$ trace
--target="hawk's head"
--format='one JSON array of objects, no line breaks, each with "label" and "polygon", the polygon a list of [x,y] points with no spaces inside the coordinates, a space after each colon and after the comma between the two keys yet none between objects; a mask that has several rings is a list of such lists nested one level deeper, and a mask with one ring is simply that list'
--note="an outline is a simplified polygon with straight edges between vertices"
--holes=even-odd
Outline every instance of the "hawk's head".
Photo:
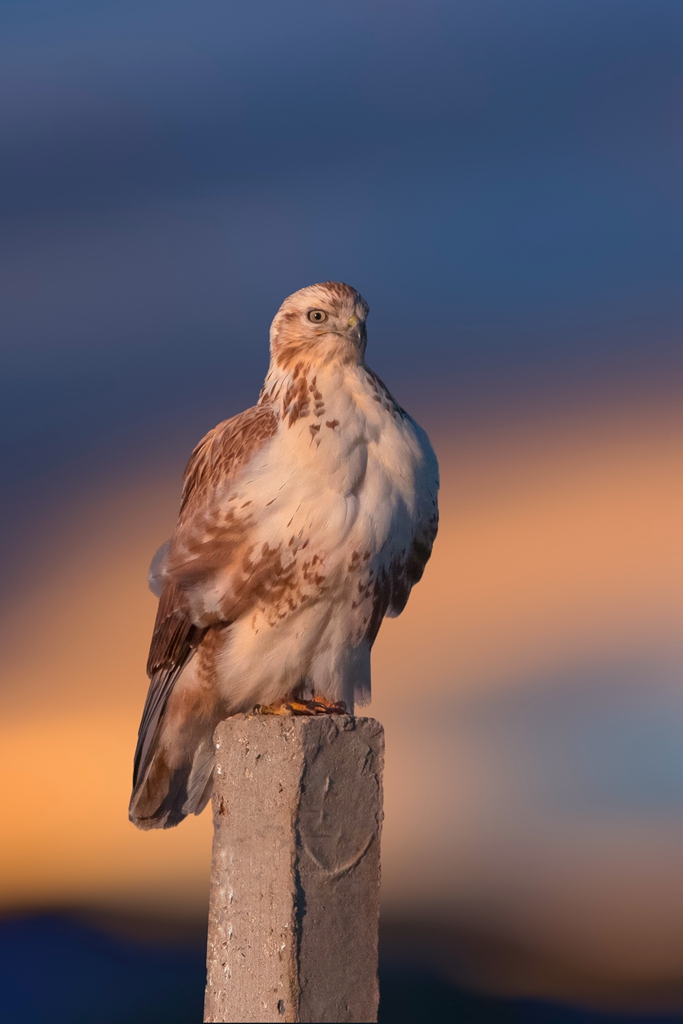
[{"label": "hawk's head", "polygon": [[356,290],[343,283],[325,282],[304,288],[290,295],[282,304],[272,323],[270,334],[272,359],[283,369],[289,369],[301,360],[308,363],[347,362],[360,362],[363,358],[366,342],[365,322],[369,311],[369,305]]}]

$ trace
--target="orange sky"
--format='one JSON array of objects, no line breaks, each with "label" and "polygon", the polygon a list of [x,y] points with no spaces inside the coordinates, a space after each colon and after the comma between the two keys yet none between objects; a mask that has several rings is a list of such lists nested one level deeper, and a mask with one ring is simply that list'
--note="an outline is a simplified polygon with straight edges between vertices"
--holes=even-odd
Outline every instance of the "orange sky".
[{"label": "orange sky", "polygon": [[[383,856],[384,904],[391,913],[448,913],[462,920],[480,920],[594,970],[645,977],[683,976],[683,883],[679,880],[683,825],[670,815],[599,817],[546,809],[525,783],[527,767],[515,778],[503,740],[469,724],[474,709],[538,693],[590,668],[611,662],[648,664],[667,660],[680,671],[681,652],[676,640],[681,608],[680,513],[683,418],[667,406],[604,410],[465,439],[437,437],[443,475],[442,525],[432,561],[402,618],[385,623],[375,650],[372,712],[387,728],[386,822]],[[134,736],[146,688],[143,666],[156,604],[143,583],[150,555],[173,527],[178,482],[151,469],[142,479],[116,480],[98,493],[83,492],[55,535],[45,538],[37,561],[27,568],[26,585],[5,602],[2,630],[3,710],[0,743],[6,826],[1,852],[0,901],[6,907],[76,904],[190,913],[203,909],[208,883],[211,823],[208,813],[165,833],[139,833],[126,821]],[[651,687],[654,702],[658,685],[646,671],[629,686]],[[438,726],[443,706],[449,706],[448,728]]]}]

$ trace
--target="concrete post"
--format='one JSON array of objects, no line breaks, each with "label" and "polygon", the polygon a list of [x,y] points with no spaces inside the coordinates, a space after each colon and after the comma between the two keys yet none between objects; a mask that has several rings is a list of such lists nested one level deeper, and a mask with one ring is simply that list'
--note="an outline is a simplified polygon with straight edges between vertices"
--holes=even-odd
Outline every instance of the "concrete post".
[{"label": "concrete post", "polygon": [[376,1022],[378,1004],[377,953],[379,905],[379,860],[382,808],[383,729],[376,720],[346,716],[288,717],[239,715],[222,722],[215,732],[216,754],[213,806],[215,824],[207,960],[205,1022]]}]

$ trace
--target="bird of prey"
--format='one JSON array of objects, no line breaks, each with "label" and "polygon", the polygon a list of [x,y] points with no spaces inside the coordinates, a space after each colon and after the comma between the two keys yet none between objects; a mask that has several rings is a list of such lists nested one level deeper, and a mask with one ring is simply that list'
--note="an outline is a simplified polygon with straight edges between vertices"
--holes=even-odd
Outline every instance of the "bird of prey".
[{"label": "bird of prey", "polygon": [[384,617],[400,614],[430,555],[437,530],[438,463],[425,431],[405,412],[365,361],[367,304],[358,292],[344,283],[326,282],[301,289],[284,300],[271,325],[271,364],[257,405],[215,427],[197,445],[186,468],[178,521],[173,536],[153,557],[149,585],[160,598],[148,662],[150,684],[136,747],[130,818],[141,829],[170,827],[204,808],[212,790],[213,731],[220,720],[237,713],[350,713],[370,697],[370,652]]}]

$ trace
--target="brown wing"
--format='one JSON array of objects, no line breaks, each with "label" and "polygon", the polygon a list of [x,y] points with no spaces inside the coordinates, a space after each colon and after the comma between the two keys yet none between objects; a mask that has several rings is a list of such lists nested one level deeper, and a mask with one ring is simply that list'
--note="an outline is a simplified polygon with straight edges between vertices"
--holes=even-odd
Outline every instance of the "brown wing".
[{"label": "brown wing", "polygon": [[438,513],[434,517],[414,539],[405,559],[395,566],[391,575],[391,592],[388,607],[388,614],[393,617],[397,616],[405,609],[412,587],[421,579],[431,554],[438,527]]},{"label": "brown wing", "polygon": [[276,434],[278,423],[278,414],[272,406],[266,403],[257,405],[234,417],[221,423],[206,435],[195,448],[185,469],[180,514],[181,521],[196,510],[211,492],[223,486],[261,447],[266,441]]},{"label": "brown wing", "polygon": [[206,633],[206,628],[197,627],[180,611],[177,587],[173,584],[166,584],[161,595],[147,665],[147,674],[151,680],[138,733],[138,740],[134,757],[133,787],[136,787],[138,780],[143,778],[150,759],[150,754],[166,704],[177,679]]},{"label": "brown wing", "polygon": [[[134,790],[143,781],[154,753],[156,738],[168,699],[178,678],[207,632],[208,627],[196,624],[188,613],[187,600],[177,582],[167,577],[161,595],[151,643],[147,667],[150,685],[141,721],[134,761]],[[195,449],[185,470],[179,522],[179,526],[198,513],[204,504],[209,504],[211,494],[223,486],[277,431],[277,415],[270,405],[258,405],[220,424],[205,436]]]},{"label": "brown wing", "polygon": [[405,413],[401,413],[405,420],[409,420],[418,434],[423,440],[423,450],[425,454],[425,473],[420,486],[421,495],[420,504],[421,508],[412,541],[406,550],[392,560],[388,568],[378,574],[374,587],[372,612],[366,635],[371,647],[375,640],[384,617],[396,617],[404,610],[413,586],[421,579],[430,556],[437,533],[439,519],[438,504],[439,474],[437,462],[426,435]]},{"label": "brown wing", "polygon": [[435,511],[425,528],[415,537],[409,550],[405,556],[394,561],[388,569],[378,573],[374,588],[372,612],[366,633],[369,644],[373,645],[385,616],[396,617],[405,609],[412,588],[421,578],[431,553],[438,526],[438,513]]}]

